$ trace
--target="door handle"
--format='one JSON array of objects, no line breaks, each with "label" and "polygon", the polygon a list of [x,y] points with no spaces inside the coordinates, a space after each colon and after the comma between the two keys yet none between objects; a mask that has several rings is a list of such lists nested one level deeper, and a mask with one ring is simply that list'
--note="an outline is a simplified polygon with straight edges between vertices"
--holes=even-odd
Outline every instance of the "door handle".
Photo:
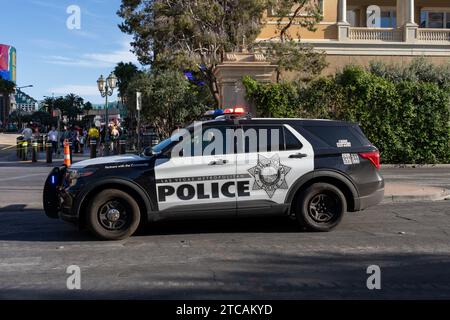
[{"label": "door handle", "polygon": [[292,154],[288,157],[290,158],[299,159],[304,158],[308,156],[307,154],[299,153],[295,154]]},{"label": "door handle", "polygon": [[228,160],[213,160],[215,161],[211,161],[209,164],[210,166],[215,165],[223,165],[228,163]]}]

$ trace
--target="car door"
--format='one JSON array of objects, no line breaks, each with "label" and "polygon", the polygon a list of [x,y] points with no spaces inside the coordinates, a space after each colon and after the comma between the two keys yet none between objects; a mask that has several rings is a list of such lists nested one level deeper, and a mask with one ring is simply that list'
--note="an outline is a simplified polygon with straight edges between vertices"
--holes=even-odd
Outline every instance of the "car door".
[{"label": "car door", "polygon": [[[244,148],[237,155],[237,175],[243,178],[237,182],[244,180],[244,174],[250,180],[249,197],[238,197],[237,204],[238,215],[251,212],[253,214],[271,214],[278,211],[282,211],[285,206],[285,200],[289,190],[295,181],[305,174],[314,170],[314,152],[312,146],[305,138],[289,125],[243,125]],[[256,141],[252,141],[250,137],[254,136],[256,131]],[[258,210],[262,208],[266,210]]]},{"label": "car door", "polygon": [[[162,218],[187,216],[209,216],[224,215],[228,216],[236,214],[236,162],[237,156],[233,149],[227,150],[224,137],[226,130],[233,130],[232,126],[219,125],[202,128],[195,132],[191,132],[191,153],[180,156],[173,154],[167,159],[157,160],[155,167],[155,175],[159,210]],[[201,149],[200,154],[194,151]]]}]

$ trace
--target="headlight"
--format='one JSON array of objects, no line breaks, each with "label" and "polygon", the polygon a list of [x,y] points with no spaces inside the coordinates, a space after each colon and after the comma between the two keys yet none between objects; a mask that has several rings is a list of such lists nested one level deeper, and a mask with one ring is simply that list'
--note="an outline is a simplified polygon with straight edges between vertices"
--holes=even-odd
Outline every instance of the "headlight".
[{"label": "headlight", "polygon": [[77,183],[77,179],[90,176],[95,173],[96,169],[89,168],[85,169],[73,169],[69,168],[67,171],[66,176],[68,182],[70,186],[72,186]]}]

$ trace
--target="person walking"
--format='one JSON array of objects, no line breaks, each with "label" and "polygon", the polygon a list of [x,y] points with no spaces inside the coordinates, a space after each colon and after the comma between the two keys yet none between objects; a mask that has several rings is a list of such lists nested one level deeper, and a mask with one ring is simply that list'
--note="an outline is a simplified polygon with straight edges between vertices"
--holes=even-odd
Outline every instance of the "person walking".
[{"label": "person walking", "polygon": [[118,148],[120,133],[117,127],[116,126],[112,126],[111,133],[111,140],[113,152],[117,155],[119,152],[119,148]]},{"label": "person walking", "polygon": [[29,143],[31,143],[31,140],[33,136],[33,132],[29,125],[27,124],[25,128],[23,129],[22,133],[24,140],[28,142]]},{"label": "person walking", "polygon": [[52,153],[56,155],[58,147],[58,138],[59,134],[57,130],[56,130],[54,126],[52,126],[50,131],[48,132],[47,137],[47,141],[52,143]]},{"label": "person walking", "polygon": [[99,150],[100,156],[103,156],[104,149],[105,147],[106,135],[108,130],[106,126],[107,125],[103,125],[100,130],[100,146]]},{"label": "person walking", "polygon": [[79,151],[82,155],[84,153],[84,149],[86,144],[87,135],[87,131],[84,129],[80,129],[80,149]]}]

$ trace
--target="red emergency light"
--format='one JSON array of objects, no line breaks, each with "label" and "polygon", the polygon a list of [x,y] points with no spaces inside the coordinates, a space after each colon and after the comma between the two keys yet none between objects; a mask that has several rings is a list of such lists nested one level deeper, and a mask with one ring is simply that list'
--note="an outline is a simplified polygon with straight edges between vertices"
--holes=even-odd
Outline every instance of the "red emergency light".
[{"label": "red emergency light", "polygon": [[236,114],[238,115],[245,114],[245,111],[243,107],[236,107],[234,108],[228,108],[224,110],[224,114]]}]

